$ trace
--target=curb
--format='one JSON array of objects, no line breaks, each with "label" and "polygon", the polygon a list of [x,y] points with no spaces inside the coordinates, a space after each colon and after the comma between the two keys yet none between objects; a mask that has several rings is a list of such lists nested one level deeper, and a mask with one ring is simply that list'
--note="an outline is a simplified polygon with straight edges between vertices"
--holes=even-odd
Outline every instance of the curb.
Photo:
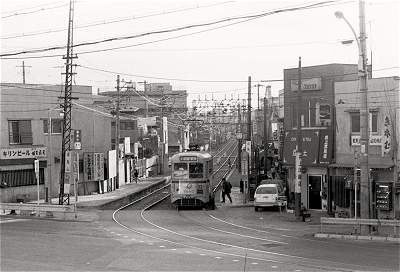
[{"label": "curb", "polygon": [[130,202],[137,197],[150,191],[157,189],[161,186],[169,181],[169,177],[164,177],[159,180],[159,181],[149,184],[149,186],[143,188],[137,191],[132,192],[119,195],[114,198],[103,201],[105,202],[98,201],[101,202],[97,205],[89,206],[79,206],[78,204],[78,208],[90,210],[102,210],[113,209],[113,208],[122,206]]},{"label": "curb", "polygon": [[373,236],[353,235],[332,234],[323,233],[318,233],[314,234],[315,239],[316,238],[329,238],[333,239],[352,240],[358,240],[371,241],[390,242],[395,242],[400,243],[400,238],[394,237]]}]

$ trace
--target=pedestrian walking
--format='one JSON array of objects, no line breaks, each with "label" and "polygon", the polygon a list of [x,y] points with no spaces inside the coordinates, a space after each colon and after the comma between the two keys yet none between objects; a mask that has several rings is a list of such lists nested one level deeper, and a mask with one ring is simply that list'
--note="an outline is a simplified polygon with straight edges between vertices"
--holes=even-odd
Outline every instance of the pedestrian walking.
[{"label": "pedestrian walking", "polygon": [[225,203],[225,195],[227,196],[230,201],[231,204],[232,202],[232,200],[230,195],[232,186],[230,182],[228,182],[224,177],[222,180],[222,202]]},{"label": "pedestrian walking", "polygon": [[240,179],[240,193],[243,193],[244,189],[244,183],[242,179]]},{"label": "pedestrian walking", "polygon": [[137,184],[138,180],[138,172],[136,168],[134,172],[135,181]]}]

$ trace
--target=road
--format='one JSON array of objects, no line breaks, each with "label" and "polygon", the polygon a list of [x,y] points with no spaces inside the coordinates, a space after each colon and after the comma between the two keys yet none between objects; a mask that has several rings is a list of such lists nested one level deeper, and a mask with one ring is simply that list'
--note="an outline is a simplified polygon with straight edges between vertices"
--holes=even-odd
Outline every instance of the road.
[{"label": "road", "polygon": [[113,211],[98,211],[98,220],[94,222],[80,222],[28,219],[19,220],[2,218],[0,223],[1,245],[1,271],[19,270],[40,271],[49,270],[80,271],[84,270],[101,271],[118,271],[122,270],[139,271],[322,271],[330,270],[350,271],[395,271],[399,269],[399,244],[386,242],[327,240],[313,238],[311,234],[317,231],[318,225],[297,222],[275,211],[254,212],[250,207],[233,208],[223,207],[213,211],[195,210],[177,211],[162,205],[145,212],[135,208],[124,210],[116,214],[113,221]]}]

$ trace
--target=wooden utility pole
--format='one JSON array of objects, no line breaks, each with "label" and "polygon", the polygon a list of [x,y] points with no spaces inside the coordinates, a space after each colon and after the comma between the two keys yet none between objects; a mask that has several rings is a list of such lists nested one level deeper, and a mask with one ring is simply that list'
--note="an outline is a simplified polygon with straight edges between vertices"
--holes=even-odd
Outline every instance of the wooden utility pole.
[{"label": "wooden utility pole", "polygon": [[248,79],[248,104],[247,121],[247,133],[248,131],[247,140],[250,141],[251,141],[252,137],[252,132],[251,115],[251,76],[249,76]]},{"label": "wooden utility pole", "polygon": [[297,143],[295,163],[295,215],[297,219],[300,219],[301,203],[301,185],[302,175],[301,168],[302,152],[303,152],[302,148],[302,144],[303,138],[302,140],[301,119],[301,113],[300,111],[302,103],[302,84],[301,57],[299,57],[298,76],[298,80],[297,101],[296,105],[297,123],[297,135],[296,139]]},{"label": "wooden utility pole", "polygon": [[119,154],[120,156],[119,148],[120,128],[120,75],[117,75],[117,88],[116,86],[117,92],[116,112],[116,122],[115,127],[116,131],[115,136],[115,140],[116,160],[116,180],[115,185],[117,190],[119,187],[119,160],[120,162]]},{"label": "wooden utility pole", "polygon": [[241,106],[238,102],[238,126],[237,133],[240,133],[240,138],[238,140],[238,169],[240,172],[241,168],[241,153],[242,145],[243,133],[241,119]]},{"label": "wooden utility pole", "polygon": [[24,60],[22,63],[22,66],[15,66],[17,67],[21,67],[22,69],[23,80],[23,84],[26,84],[26,77],[25,68],[28,67],[29,67],[29,68],[33,66],[25,66]]}]

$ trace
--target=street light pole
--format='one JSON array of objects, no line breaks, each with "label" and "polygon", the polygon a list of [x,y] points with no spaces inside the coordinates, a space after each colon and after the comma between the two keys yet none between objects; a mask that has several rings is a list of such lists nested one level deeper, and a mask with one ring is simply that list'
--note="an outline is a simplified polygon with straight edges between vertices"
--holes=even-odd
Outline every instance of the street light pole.
[{"label": "street light pole", "polygon": [[[361,150],[359,160],[361,176],[360,177],[360,218],[365,219],[371,218],[372,212],[372,188],[369,179],[369,170],[368,151],[369,141],[368,102],[367,70],[366,45],[365,20],[365,2],[361,0],[359,2],[359,19],[360,37],[358,38],[353,28],[344,16],[342,12],[335,12],[335,16],[340,19],[343,19],[352,31],[357,42],[359,54],[358,66],[359,86],[359,91],[361,96],[360,119],[360,144]],[[362,229],[362,233],[366,233],[370,230],[366,228]]]}]

